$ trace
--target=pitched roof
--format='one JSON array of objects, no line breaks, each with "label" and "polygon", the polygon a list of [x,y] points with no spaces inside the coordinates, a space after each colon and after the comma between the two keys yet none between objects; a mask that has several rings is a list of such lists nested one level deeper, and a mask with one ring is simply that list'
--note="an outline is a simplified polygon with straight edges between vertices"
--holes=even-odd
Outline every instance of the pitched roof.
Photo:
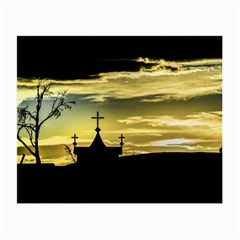
[{"label": "pitched roof", "polygon": [[74,150],[74,154],[78,155],[79,154],[84,154],[90,155],[97,154],[104,155],[108,154],[113,155],[118,155],[122,154],[122,147],[107,147],[104,143],[98,131],[92,143],[89,147],[75,147]]},{"label": "pitched roof", "polygon": [[99,133],[98,131],[91,145],[90,144],[90,148],[106,148],[105,144],[104,144],[102,139]]}]

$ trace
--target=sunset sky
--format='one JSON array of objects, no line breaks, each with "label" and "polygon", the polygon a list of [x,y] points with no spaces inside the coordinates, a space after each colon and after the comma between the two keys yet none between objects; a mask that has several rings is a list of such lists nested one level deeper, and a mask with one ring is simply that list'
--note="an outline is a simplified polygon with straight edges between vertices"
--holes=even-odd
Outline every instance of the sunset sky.
[{"label": "sunset sky", "polygon": [[[126,137],[123,151],[125,155],[153,152],[180,152],[184,151],[193,152],[218,152],[222,144],[222,37],[216,37],[18,37],[17,103],[17,107],[23,107],[27,105],[33,109],[35,101],[37,78],[47,79],[55,84],[51,89],[55,93],[61,90],[68,90],[67,99],[76,103],[71,110],[64,111],[61,118],[48,120],[42,129],[40,139],[42,162],[52,162],[58,165],[64,165],[72,162],[65,152],[63,143],[72,147],[72,137],[75,132],[78,137],[77,146],[89,146],[95,135],[96,121],[90,118],[98,111],[105,119],[100,121],[101,135],[104,142],[107,146],[119,146],[119,137],[121,133]],[[44,102],[42,115],[48,112],[52,99],[48,98]],[[26,162],[34,162],[34,156],[26,155]],[[18,148],[18,160],[20,159],[23,149]],[[23,146],[18,141],[18,147]]]}]

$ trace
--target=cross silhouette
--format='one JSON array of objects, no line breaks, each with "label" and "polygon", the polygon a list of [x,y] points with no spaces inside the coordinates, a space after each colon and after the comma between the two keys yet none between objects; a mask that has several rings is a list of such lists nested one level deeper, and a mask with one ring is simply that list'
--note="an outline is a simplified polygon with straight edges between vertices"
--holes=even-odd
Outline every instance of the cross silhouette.
[{"label": "cross silhouette", "polygon": [[126,138],[123,136],[123,135],[122,133],[120,137],[117,137],[121,139],[120,145],[123,146],[124,145],[123,140],[124,139]]},{"label": "cross silhouette", "polygon": [[73,137],[71,137],[75,140],[74,141],[73,145],[76,146],[77,145],[76,140],[78,138],[75,133]]},{"label": "cross silhouette", "polygon": [[99,127],[99,119],[104,119],[104,117],[100,117],[99,114],[98,110],[97,112],[97,116],[95,117],[90,117],[93,119],[97,119],[97,128],[95,130],[98,132],[100,132],[101,129]]}]

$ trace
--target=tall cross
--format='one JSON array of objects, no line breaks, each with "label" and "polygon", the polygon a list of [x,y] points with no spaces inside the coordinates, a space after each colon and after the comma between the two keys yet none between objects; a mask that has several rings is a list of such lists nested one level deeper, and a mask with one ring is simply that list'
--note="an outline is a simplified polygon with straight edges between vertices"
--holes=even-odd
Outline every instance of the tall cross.
[{"label": "tall cross", "polygon": [[104,117],[100,117],[99,114],[98,110],[97,112],[97,116],[95,117],[90,117],[93,119],[97,119],[97,128],[95,130],[98,132],[102,131],[101,130],[99,127],[99,119],[104,119]]},{"label": "tall cross", "polygon": [[75,133],[73,137],[72,137],[74,140],[73,145],[76,146],[77,145],[76,140],[78,138]]},{"label": "tall cross", "polygon": [[124,139],[126,138],[123,136],[123,135],[122,133],[120,137],[117,137],[121,139],[120,145],[123,146],[124,145],[123,140]]}]

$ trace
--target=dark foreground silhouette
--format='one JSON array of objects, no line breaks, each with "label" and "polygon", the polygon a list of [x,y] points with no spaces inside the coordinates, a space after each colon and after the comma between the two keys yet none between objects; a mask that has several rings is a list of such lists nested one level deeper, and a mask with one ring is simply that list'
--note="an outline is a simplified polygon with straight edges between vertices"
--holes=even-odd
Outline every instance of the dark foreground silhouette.
[{"label": "dark foreground silhouette", "polygon": [[62,167],[56,167],[50,164],[42,164],[41,166],[24,164],[18,165],[17,178],[17,202],[20,203],[222,203],[222,155],[219,153],[153,153],[150,154],[122,157],[115,161],[100,159],[93,161],[84,161],[78,164],[74,164]]}]

